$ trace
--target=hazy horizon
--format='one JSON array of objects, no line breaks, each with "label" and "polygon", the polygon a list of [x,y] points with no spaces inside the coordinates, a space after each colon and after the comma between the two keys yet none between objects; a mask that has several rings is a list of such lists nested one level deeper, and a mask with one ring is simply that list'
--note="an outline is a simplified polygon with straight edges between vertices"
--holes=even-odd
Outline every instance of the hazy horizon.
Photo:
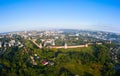
[{"label": "hazy horizon", "polygon": [[120,18],[120,1],[118,0],[0,0],[0,21],[0,32],[4,32],[17,31],[26,30],[45,29],[78,29],[93,30],[104,31],[120,33],[120,22],[119,24]]}]

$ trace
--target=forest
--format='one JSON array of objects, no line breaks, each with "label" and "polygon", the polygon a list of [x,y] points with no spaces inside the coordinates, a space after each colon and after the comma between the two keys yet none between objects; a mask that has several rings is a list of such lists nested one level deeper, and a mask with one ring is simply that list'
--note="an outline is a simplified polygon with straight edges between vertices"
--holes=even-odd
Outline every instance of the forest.
[{"label": "forest", "polygon": [[[115,67],[116,63],[112,62],[111,55],[110,56],[111,50],[110,52],[110,47],[114,47],[114,45],[110,44],[97,45],[97,44],[89,46],[89,47],[78,48],[68,49],[54,49],[44,48],[40,49],[36,46],[30,41],[28,40],[24,40],[24,47],[20,48],[16,46],[8,48],[7,47],[7,51],[4,54],[0,55],[0,75],[3,76],[119,76],[119,69],[116,70],[114,67]],[[48,62],[48,64],[43,64],[43,60],[44,61]],[[37,64],[33,64],[33,62],[35,63]],[[119,65],[119,63],[116,64]],[[32,57],[33,59],[30,58]],[[2,51],[2,48],[1,49]]]}]

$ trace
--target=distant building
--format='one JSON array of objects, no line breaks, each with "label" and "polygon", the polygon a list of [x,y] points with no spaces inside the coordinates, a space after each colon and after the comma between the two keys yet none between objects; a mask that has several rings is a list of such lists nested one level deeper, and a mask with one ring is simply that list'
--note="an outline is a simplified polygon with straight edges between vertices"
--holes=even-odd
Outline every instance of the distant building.
[{"label": "distant building", "polygon": [[33,56],[30,56],[30,58],[32,61],[33,65],[37,65],[37,63],[35,61]]},{"label": "distant building", "polygon": [[44,65],[48,65],[48,61],[47,60],[43,60],[42,63]]},{"label": "distant building", "polygon": [[110,41],[106,41],[107,44],[111,44],[112,43],[111,39]]},{"label": "distant building", "polygon": [[34,56],[37,56],[37,54],[34,54]]},{"label": "distant building", "polygon": [[6,47],[6,44],[4,44],[4,47]]},{"label": "distant building", "polygon": [[101,45],[103,44],[100,42],[96,42],[96,44]]},{"label": "distant building", "polygon": [[50,65],[54,65],[54,62],[49,62]]},{"label": "distant building", "polygon": [[14,46],[15,44],[15,40],[11,40],[9,43],[9,46]]},{"label": "distant building", "polygon": [[8,46],[11,47],[11,44],[9,42]]}]

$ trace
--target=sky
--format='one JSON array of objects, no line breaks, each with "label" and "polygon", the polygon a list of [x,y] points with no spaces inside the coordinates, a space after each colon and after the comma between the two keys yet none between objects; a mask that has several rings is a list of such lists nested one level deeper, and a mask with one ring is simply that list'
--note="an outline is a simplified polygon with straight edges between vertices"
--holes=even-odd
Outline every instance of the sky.
[{"label": "sky", "polygon": [[94,30],[107,31],[120,33],[120,1],[118,0],[0,0],[0,32],[18,31],[23,30],[48,29],[52,28],[57,29],[63,29],[61,28],[68,29],[77,29]]}]

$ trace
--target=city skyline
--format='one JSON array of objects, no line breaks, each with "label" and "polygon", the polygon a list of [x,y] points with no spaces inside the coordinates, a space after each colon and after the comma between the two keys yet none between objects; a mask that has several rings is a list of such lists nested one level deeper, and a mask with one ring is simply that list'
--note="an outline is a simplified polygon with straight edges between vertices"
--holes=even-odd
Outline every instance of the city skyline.
[{"label": "city skyline", "polygon": [[116,0],[0,0],[0,21],[0,32],[18,31],[23,30],[30,30],[51,28],[63,29],[65,28],[72,29],[99,30],[104,31],[115,32],[120,33],[120,26],[119,21],[120,21],[119,17],[120,18],[119,12],[120,14],[120,1]]}]

